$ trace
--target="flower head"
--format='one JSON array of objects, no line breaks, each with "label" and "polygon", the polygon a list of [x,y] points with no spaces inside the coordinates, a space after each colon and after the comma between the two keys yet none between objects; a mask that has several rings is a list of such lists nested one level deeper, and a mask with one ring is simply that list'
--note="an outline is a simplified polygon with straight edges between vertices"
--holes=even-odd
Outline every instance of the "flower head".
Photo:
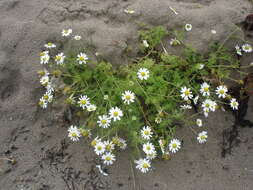
[{"label": "flower head", "polygon": [[134,102],[135,96],[135,94],[133,92],[129,91],[125,91],[122,95],[122,97],[121,97],[125,104],[130,104],[130,103]]},{"label": "flower head", "polygon": [[172,153],[176,153],[181,147],[181,142],[177,139],[172,139],[169,144],[169,149]]},{"label": "flower head", "polygon": [[115,146],[115,144],[111,141],[108,140],[104,142],[105,148],[105,150],[110,152],[114,150]]},{"label": "flower head", "polygon": [[43,46],[45,46],[45,47],[49,49],[57,47],[56,46],[56,45],[50,42],[49,42]]},{"label": "flower head", "polygon": [[147,154],[152,154],[155,150],[155,148],[153,144],[149,142],[148,142],[144,144],[143,145],[143,151]]},{"label": "flower head", "polygon": [[49,52],[48,51],[44,51],[40,53],[40,64],[47,64],[48,63],[50,59]]},{"label": "flower head", "polygon": [[186,24],[185,27],[186,32],[187,31],[191,31],[192,29],[192,25],[190,24]]},{"label": "flower head", "polygon": [[44,109],[47,108],[48,102],[42,97],[41,99],[40,97],[39,106]]},{"label": "flower head", "polygon": [[98,117],[99,119],[97,122],[100,127],[104,128],[108,128],[110,125],[111,120],[110,117],[107,116],[107,115],[103,115]]},{"label": "flower head", "polygon": [[79,53],[77,57],[77,60],[79,64],[86,64],[88,59],[87,55],[84,53]]},{"label": "flower head", "polygon": [[144,47],[148,48],[149,46],[148,42],[146,41],[148,40],[143,40],[143,43]]},{"label": "flower head", "polygon": [[63,29],[62,32],[62,36],[65,37],[66,37],[72,34],[72,29]]},{"label": "flower head", "polygon": [[138,78],[141,80],[147,80],[149,77],[149,70],[145,68],[140,68],[137,73]]},{"label": "flower head", "polygon": [[199,133],[197,139],[199,142],[200,144],[201,142],[201,144],[206,142],[207,140],[207,138],[208,136],[206,131],[203,131]]},{"label": "flower head", "polygon": [[76,35],[75,34],[74,39],[78,41],[81,40],[82,37],[80,35]]},{"label": "flower head", "polygon": [[81,136],[80,131],[76,126],[71,125],[68,130],[69,133],[68,136],[72,141],[78,141],[80,137]]},{"label": "flower head", "polygon": [[202,106],[204,112],[206,112],[213,111],[213,113],[216,109],[217,103],[216,102],[209,99],[205,99],[207,100],[203,101]]},{"label": "flower head", "polygon": [[152,136],[153,132],[152,132],[150,127],[148,126],[144,126],[141,131],[141,135],[143,139],[149,140]]},{"label": "flower head", "polygon": [[126,140],[122,139],[123,138],[118,138],[118,147],[119,145],[120,149],[125,150],[127,146]]},{"label": "flower head", "polygon": [[79,99],[78,103],[81,108],[84,109],[90,104],[89,99],[86,95],[83,95],[79,97]]},{"label": "flower head", "polygon": [[237,110],[239,105],[239,104],[235,98],[232,98],[230,102],[230,105],[233,110]]},{"label": "flower head", "polygon": [[104,163],[104,164],[108,165],[112,165],[115,160],[115,155],[109,152],[105,153],[103,156],[102,154],[102,159]]},{"label": "flower head", "polygon": [[103,142],[99,141],[100,142],[97,142],[94,148],[96,154],[99,155],[103,154],[105,151],[105,146]]},{"label": "flower head", "polygon": [[196,122],[196,123],[198,127],[202,127],[203,125],[202,120],[201,119],[197,119]]},{"label": "flower head", "polygon": [[60,53],[55,56],[55,60],[56,64],[61,64],[59,65],[63,64],[65,58],[64,53]]},{"label": "flower head", "polygon": [[188,88],[185,86],[181,88],[181,97],[186,101],[192,98],[193,96],[191,91],[190,88]]},{"label": "flower head", "polygon": [[154,150],[152,153],[146,154],[146,158],[150,160],[152,160],[156,158],[157,156],[157,152]]},{"label": "flower head", "polygon": [[95,111],[97,107],[95,107],[97,106],[93,104],[89,104],[88,106],[87,104],[87,111],[90,112]]},{"label": "flower head", "polygon": [[216,88],[216,94],[217,94],[219,98],[225,98],[227,94],[227,92],[228,90],[226,86],[221,86],[223,85],[219,86]]},{"label": "flower head", "polygon": [[41,85],[46,86],[49,84],[49,76],[45,75],[46,76],[41,77],[40,81]]},{"label": "flower head", "polygon": [[120,120],[123,115],[123,113],[120,108],[116,107],[112,107],[109,111],[110,118],[114,120],[115,121]]},{"label": "flower head", "polygon": [[209,92],[210,85],[205,82],[201,85],[200,93],[201,92],[203,96],[210,96],[210,90]]},{"label": "flower head", "polygon": [[140,159],[135,161],[136,165],[137,163],[136,168],[138,169],[142,172],[145,173],[149,171],[151,166],[151,164],[149,160],[144,158],[145,159]]},{"label": "flower head", "polygon": [[252,46],[249,44],[246,44],[242,45],[242,50],[247,53],[251,53],[253,50]]}]

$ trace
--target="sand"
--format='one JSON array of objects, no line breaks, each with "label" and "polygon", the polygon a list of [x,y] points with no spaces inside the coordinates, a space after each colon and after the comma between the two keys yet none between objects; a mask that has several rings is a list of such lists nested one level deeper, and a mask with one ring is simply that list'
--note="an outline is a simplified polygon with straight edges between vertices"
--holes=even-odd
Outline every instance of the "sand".
[{"label": "sand", "polygon": [[[150,26],[163,25],[169,29],[174,28],[178,30],[181,24],[189,23],[193,24],[193,31],[187,34],[187,43],[201,51],[206,51],[209,43],[214,40],[223,41],[247,15],[253,12],[253,3],[247,0],[105,0],[0,0],[0,7],[0,158],[14,158],[18,163],[12,164],[5,160],[0,160],[0,190],[70,190],[109,189],[116,190],[120,189],[163,190],[167,189],[190,190],[251,190],[253,186],[253,131],[249,128],[240,128],[238,140],[241,142],[233,149],[232,154],[221,158],[222,131],[233,124],[234,119],[232,114],[220,112],[212,115],[206,120],[209,133],[209,139],[207,144],[203,146],[197,144],[190,130],[182,129],[178,130],[178,136],[184,139],[184,145],[181,151],[169,161],[156,161],[152,172],[146,175],[132,169],[128,152],[122,153],[115,165],[107,171],[111,174],[107,177],[102,176],[94,166],[97,162],[93,152],[84,141],[72,144],[66,136],[66,121],[64,124],[62,107],[53,106],[45,111],[38,108],[37,103],[42,92],[36,72],[41,68],[38,57],[40,50],[47,41],[60,41],[60,33],[62,29],[71,27],[75,33],[80,34],[83,38],[80,44],[91,48],[91,57],[96,52],[114,64],[124,64],[129,62],[129,56],[136,56],[137,31],[140,24],[146,24]],[[248,118],[252,120],[252,97],[249,104]],[[251,55],[242,59],[246,64],[253,60]],[[124,9],[133,9],[135,13],[131,15],[124,13]],[[128,46],[133,46],[133,51],[127,54],[124,49]],[[177,12],[177,16],[168,7],[173,7]],[[237,31],[239,36],[244,37],[244,32]],[[232,41],[228,46],[233,47],[236,43]],[[215,35],[211,33],[212,29],[218,31]],[[252,37],[247,39],[252,41]]]}]

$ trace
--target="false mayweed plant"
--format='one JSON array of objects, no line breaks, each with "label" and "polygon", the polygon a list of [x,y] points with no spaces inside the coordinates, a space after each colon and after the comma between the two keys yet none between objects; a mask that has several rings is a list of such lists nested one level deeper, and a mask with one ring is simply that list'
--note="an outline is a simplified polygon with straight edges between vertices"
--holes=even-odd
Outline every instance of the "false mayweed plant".
[{"label": "false mayweed plant", "polygon": [[[144,173],[150,171],[152,160],[161,157],[167,160],[173,154],[177,153],[182,147],[182,140],[177,137],[175,133],[177,128],[186,125],[193,131],[197,142],[201,144],[207,142],[208,132],[199,116],[203,115],[207,117],[218,109],[229,107],[233,110],[237,110],[239,105],[237,100],[229,94],[229,90],[223,79],[230,79],[230,72],[240,68],[240,64],[234,55],[253,52],[250,44],[236,45],[236,51],[232,53],[217,43],[212,46],[209,54],[201,55],[183,43],[183,32],[175,32],[171,34],[164,28],[160,26],[147,30],[139,31],[140,41],[140,56],[133,60],[131,64],[123,65],[114,68],[109,62],[104,61],[96,62],[91,60],[91,56],[86,53],[85,49],[79,49],[76,53],[73,46],[71,51],[58,51],[58,45],[51,42],[47,43],[44,50],[40,54],[40,63],[46,67],[39,72],[41,85],[45,87],[45,94],[40,98],[39,105],[44,109],[58,97],[76,111],[76,116],[80,118],[81,125],[73,124],[69,126],[68,133],[69,138],[75,142],[83,138],[91,138],[90,143],[96,153],[105,165],[112,165],[116,160],[119,151],[131,147],[137,169]],[[82,40],[81,36],[72,34],[72,29],[62,30],[62,37],[71,41]],[[169,46],[181,46],[183,52],[180,56],[169,53],[164,46],[165,43]],[[187,24],[184,28],[184,32],[190,32],[193,25]],[[189,109],[197,112],[189,116]],[[170,41],[164,41],[170,37]]]}]

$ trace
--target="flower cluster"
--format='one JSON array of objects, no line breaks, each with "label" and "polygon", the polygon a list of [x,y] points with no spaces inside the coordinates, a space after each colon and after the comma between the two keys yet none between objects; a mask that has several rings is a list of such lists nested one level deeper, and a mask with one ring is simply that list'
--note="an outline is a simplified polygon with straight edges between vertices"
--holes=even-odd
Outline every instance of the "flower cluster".
[{"label": "flower cluster", "polygon": [[[224,107],[229,107],[235,111],[239,109],[239,103],[230,93],[228,87],[224,84],[222,79],[227,78],[220,65],[221,61],[228,63],[232,58],[222,51],[214,51],[208,58],[200,56],[190,48],[186,49],[186,58],[169,54],[161,41],[164,36],[168,34],[161,26],[141,34],[141,47],[145,56],[137,59],[137,63],[119,67],[116,71],[111,64],[104,61],[97,63],[92,61],[84,49],[76,51],[70,55],[66,50],[56,52],[59,45],[51,42],[46,43],[40,55],[40,62],[46,68],[39,72],[41,84],[46,91],[40,99],[39,104],[42,108],[47,108],[49,103],[53,102],[54,97],[60,94],[65,103],[74,108],[76,116],[80,118],[81,125],[73,124],[68,128],[68,136],[71,141],[77,142],[83,137],[87,137],[95,153],[106,166],[112,165],[116,160],[117,153],[129,147],[133,147],[139,155],[135,157],[135,168],[145,173],[151,170],[153,160],[159,157],[168,159],[180,150],[183,146],[182,140],[174,134],[178,123],[183,123],[191,128],[193,123],[196,127],[192,129],[195,134],[194,139],[200,144],[207,142],[208,133],[200,116],[208,117],[210,113]],[[64,29],[61,34],[64,39],[79,41],[82,37],[73,33],[72,29]],[[174,35],[166,45],[171,46],[183,44],[184,40],[178,35]],[[237,54],[242,55],[242,52],[248,53],[252,52],[252,47],[248,44],[236,47]],[[194,115],[188,118],[185,112],[194,108],[198,116]],[[186,24],[183,32],[191,32],[192,24]],[[160,43],[164,51],[162,53],[154,47]],[[217,82],[213,82],[213,75]]]}]

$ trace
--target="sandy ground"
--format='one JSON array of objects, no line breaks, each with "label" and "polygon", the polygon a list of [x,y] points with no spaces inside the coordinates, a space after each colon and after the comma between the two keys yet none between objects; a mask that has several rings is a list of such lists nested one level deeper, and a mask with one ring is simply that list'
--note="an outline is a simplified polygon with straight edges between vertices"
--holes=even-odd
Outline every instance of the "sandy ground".
[{"label": "sandy ground", "polygon": [[[197,144],[190,130],[182,129],[178,131],[178,136],[184,140],[184,145],[181,151],[169,161],[155,161],[154,170],[147,175],[143,175],[132,168],[127,152],[121,154],[116,164],[108,170],[110,177],[102,177],[94,166],[96,162],[93,151],[82,141],[73,145],[66,136],[66,128],[61,126],[62,112],[59,106],[43,111],[37,107],[37,102],[42,93],[36,73],[41,67],[39,63],[38,56],[42,46],[49,41],[58,40],[61,29],[70,26],[74,31],[83,36],[83,45],[91,46],[105,58],[116,64],[125,64],[128,60],[124,52],[127,45],[136,46],[136,34],[139,24],[144,23],[150,25],[163,25],[169,28],[178,28],[179,24],[193,23],[193,31],[187,35],[187,42],[204,51],[211,40],[223,40],[237,24],[244,20],[245,16],[253,11],[250,1],[244,0],[113,0],[0,0],[0,158],[12,158],[18,161],[13,165],[4,159],[0,161],[0,190],[77,190],[96,189],[128,190],[132,189],[151,190],[168,190],[172,189],[185,190],[251,190],[253,186],[253,131],[249,128],[241,128],[238,139],[241,143],[233,149],[232,155],[221,158],[222,131],[232,126],[234,118],[231,113],[216,113],[206,120],[210,139],[204,147]],[[251,99],[247,118],[252,118],[253,104]],[[134,15],[128,15],[123,12],[127,8],[135,10]],[[170,6],[176,9],[179,14],[175,15],[169,8]],[[211,34],[211,29],[216,29],[217,35]],[[253,57],[249,57],[242,61],[249,62]],[[135,55],[134,50],[130,55]],[[239,33],[242,37],[244,33]]]}]

